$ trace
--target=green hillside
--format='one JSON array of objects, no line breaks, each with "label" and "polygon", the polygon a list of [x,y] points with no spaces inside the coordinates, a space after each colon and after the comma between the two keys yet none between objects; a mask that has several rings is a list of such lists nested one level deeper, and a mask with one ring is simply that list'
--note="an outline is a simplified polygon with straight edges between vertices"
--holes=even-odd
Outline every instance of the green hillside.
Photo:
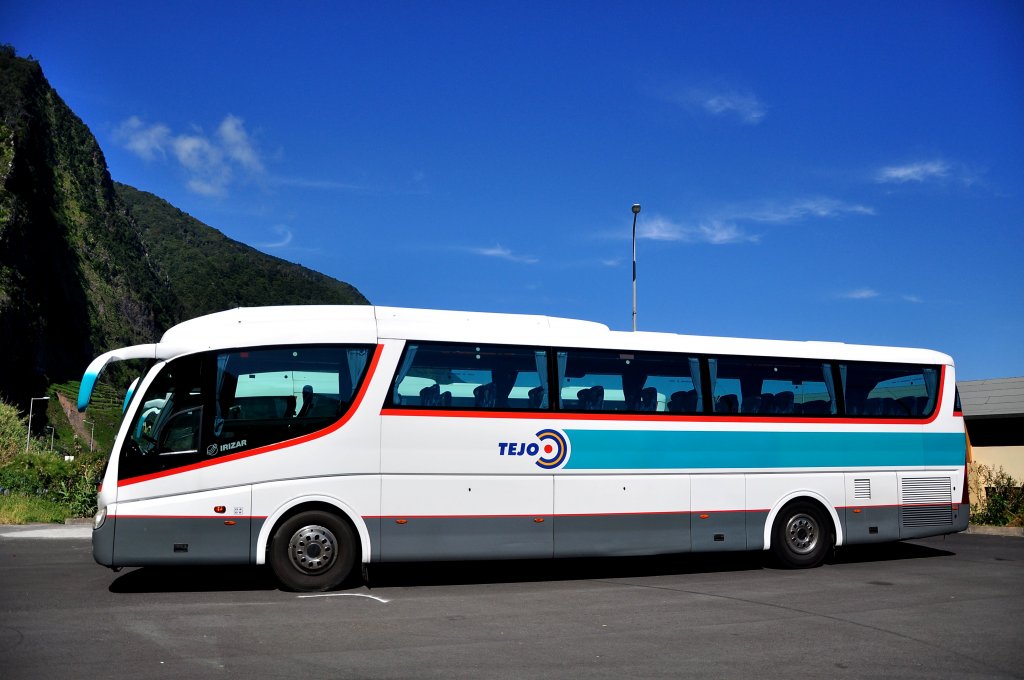
[{"label": "green hillside", "polygon": [[[266,254],[232,240],[153,195],[111,180],[102,150],[86,125],[73,113],[49,85],[38,62],[17,56],[13,47],[0,45],[0,349],[0,398],[27,410],[28,398],[45,394],[49,386],[77,380],[92,357],[114,347],[155,341],[170,325],[196,316],[239,306],[294,304],[367,304],[367,300],[351,285]],[[45,423],[33,422],[33,429],[39,431]]]},{"label": "green hillside", "polygon": [[182,311],[182,319],[236,307],[275,304],[367,304],[367,300],[352,286],[306,268],[263,253],[227,237],[152,194],[115,182],[116,192],[134,218],[149,256],[165,279]]}]

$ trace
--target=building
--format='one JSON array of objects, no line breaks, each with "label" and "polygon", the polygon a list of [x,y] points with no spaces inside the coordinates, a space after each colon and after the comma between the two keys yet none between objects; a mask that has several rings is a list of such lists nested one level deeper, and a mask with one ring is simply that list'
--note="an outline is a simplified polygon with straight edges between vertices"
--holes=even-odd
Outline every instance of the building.
[{"label": "building", "polygon": [[1024,378],[997,379],[957,382],[958,389],[964,413],[966,426],[973,451],[973,460],[994,468],[1001,467],[1016,480],[1024,482]]}]

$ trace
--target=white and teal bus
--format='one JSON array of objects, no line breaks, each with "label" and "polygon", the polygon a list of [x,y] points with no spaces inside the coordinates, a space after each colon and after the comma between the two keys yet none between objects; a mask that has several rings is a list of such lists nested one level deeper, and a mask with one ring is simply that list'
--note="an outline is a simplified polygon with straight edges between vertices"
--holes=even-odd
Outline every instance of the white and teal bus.
[{"label": "white and teal bus", "polygon": [[240,308],[187,321],[168,330],[158,343],[113,350],[92,361],[83,379],[78,408],[85,409],[97,376],[109,361],[146,358],[150,364],[129,398],[100,490],[93,534],[94,559],[107,567],[184,564],[269,564],[285,588],[300,590],[334,589],[358,572],[357,565],[378,562],[639,555],[708,551],[770,550],[788,567],[816,567],[835,546],[947,534],[967,528],[966,443],[951,357],[934,351],[821,342],[775,341],[613,331],[598,323],[538,316],[351,306]]}]

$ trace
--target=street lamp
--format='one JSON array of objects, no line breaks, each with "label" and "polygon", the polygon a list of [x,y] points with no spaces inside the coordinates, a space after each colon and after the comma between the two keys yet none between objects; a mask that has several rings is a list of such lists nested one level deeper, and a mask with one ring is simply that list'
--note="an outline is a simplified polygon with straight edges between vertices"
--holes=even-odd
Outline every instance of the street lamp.
[{"label": "street lamp", "polygon": [[637,310],[636,273],[637,269],[636,264],[636,224],[637,216],[641,209],[640,204],[632,204],[633,219],[632,242],[632,295],[633,299],[632,318],[632,325],[634,333],[637,329]]},{"label": "street lamp", "polygon": [[31,398],[30,401],[30,411],[28,419],[28,423],[25,452],[27,453],[29,448],[31,432],[32,419],[33,413],[34,401],[39,400],[49,400],[50,397],[46,396],[47,397]]},{"label": "street lamp", "polygon": [[94,445],[94,438],[95,422],[86,420],[83,419],[83,423],[91,425],[90,448],[90,452],[93,451]]}]

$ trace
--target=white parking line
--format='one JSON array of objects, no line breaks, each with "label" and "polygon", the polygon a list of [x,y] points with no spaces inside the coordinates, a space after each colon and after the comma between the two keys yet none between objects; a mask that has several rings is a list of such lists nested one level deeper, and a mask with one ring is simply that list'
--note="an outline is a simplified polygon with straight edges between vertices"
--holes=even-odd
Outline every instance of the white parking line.
[{"label": "white parking line", "polygon": [[340,597],[358,597],[371,599],[385,604],[389,602],[389,600],[376,596],[364,594],[342,593],[326,593],[324,594],[300,595],[296,597],[300,599],[309,598]]}]

